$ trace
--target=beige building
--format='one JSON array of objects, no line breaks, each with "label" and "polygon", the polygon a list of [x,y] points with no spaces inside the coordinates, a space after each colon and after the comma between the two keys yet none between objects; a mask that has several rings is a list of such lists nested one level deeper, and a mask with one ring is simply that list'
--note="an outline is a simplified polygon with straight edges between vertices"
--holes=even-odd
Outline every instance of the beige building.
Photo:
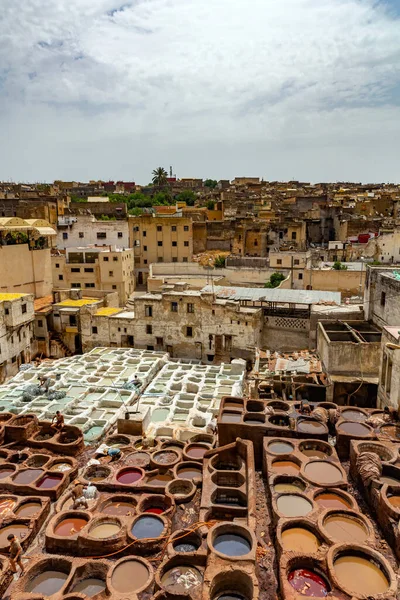
[{"label": "beige building", "polygon": [[382,337],[381,360],[381,364],[378,391],[378,407],[381,408],[388,406],[400,410],[400,326],[395,327],[383,327]]},{"label": "beige building", "polygon": [[191,262],[193,253],[193,237],[192,220],[186,217],[142,215],[137,217],[129,217],[129,227],[130,245],[133,249],[136,281],[138,285],[146,284],[150,264],[164,262],[170,263],[179,262]]},{"label": "beige building", "polygon": [[81,289],[87,292],[94,289],[104,291],[118,293],[120,306],[124,305],[135,288],[135,282],[133,270],[133,249],[122,250],[112,247],[105,248],[87,247],[67,249],[64,254],[60,252],[51,258],[54,290],[67,289]]},{"label": "beige building", "polygon": [[4,382],[5,379],[14,375],[18,372],[20,365],[30,361],[35,353],[33,332],[34,310],[34,298],[32,294],[5,293],[0,293],[0,383]]},{"label": "beige building", "polygon": [[52,289],[51,254],[51,240],[55,238],[56,232],[47,221],[40,219],[30,219],[26,220],[16,217],[5,217],[0,219],[0,292],[13,293],[27,293],[39,297],[45,296],[51,293]]},{"label": "beige building", "polygon": [[58,227],[56,244],[58,249],[75,248],[81,246],[107,246],[111,245],[123,249],[129,248],[129,240],[128,223],[127,219],[104,220],[98,219],[93,215],[79,215],[75,216],[63,216],[58,218]]}]

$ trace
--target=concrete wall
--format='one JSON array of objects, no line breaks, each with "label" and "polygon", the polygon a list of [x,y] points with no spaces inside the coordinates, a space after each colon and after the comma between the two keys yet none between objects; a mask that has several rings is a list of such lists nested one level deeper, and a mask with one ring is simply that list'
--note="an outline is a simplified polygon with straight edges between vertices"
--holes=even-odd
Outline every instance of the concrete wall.
[{"label": "concrete wall", "polygon": [[42,297],[51,294],[52,290],[51,249],[35,250],[30,250],[28,244],[17,244],[8,246],[0,246],[0,292],[32,293],[37,297]]},{"label": "concrete wall", "polygon": [[398,346],[398,340],[384,330],[383,333],[381,347],[381,355],[379,379],[378,394],[378,405],[381,409],[387,406],[400,409],[400,348],[391,347],[387,344]]},{"label": "concrete wall", "polygon": [[56,244],[59,249],[74,248],[81,246],[99,245],[97,246],[110,245],[120,248],[129,248],[129,233],[127,220],[103,221],[101,220],[97,221],[94,216],[89,215],[85,216],[77,216],[77,222],[67,227],[58,228]]},{"label": "concrete wall", "polygon": [[373,322],[380,327],[389,326],[396,326],[400,324],[400,281],[390,276],[393,270],[389,268],[373,267],[368,266],[364,297],[364,306],[365,318]]}]

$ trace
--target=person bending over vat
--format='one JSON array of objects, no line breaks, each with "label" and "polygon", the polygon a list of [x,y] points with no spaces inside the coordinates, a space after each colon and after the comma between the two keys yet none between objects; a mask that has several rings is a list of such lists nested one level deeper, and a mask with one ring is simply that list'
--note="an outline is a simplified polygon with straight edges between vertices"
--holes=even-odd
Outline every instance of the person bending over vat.
[{"label": "person bending over vat", "polygon": [[111,458],[111,462],[118,460],[121,454],[121,450],[119,448],[111,447],[107,446],[106,444],[102,444],[97,450],[96,455],[98,458],[110,456]]},{"label": "person bending over vat", "polygon": [[57,431],[61,431],[64,427],[64,417],[61,413],[60,411],[57,411],[52,420],[52,425]]},{"label": "person bending over vat", "polygon": [[71,492],[73,500],[73,510],[77,510],[82,507],[88,509],[88,501],[84,494],[84,488],[83,484],[81,484],[79,480],[75,480],[73,488]]},{"label": "person bending over vat", "polygon": [[10,564],[10,568],[13,574],[17,573],[17,565],[20,567],[21,575],[24,573],[24,568],[22,562],[22,548],[20,543],[17,537],[13,534],[9,534],[7,538],[10,543],[9,550]]}]

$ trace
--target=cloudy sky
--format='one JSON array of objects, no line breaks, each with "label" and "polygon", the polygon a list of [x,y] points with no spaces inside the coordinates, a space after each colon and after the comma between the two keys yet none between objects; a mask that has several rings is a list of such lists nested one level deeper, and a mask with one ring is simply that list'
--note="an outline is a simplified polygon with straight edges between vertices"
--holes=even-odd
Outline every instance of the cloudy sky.
[{"label": "cloudy sky", "polygon": [[172,165],[177,177],[232,178],[236,176],[259,176],[268,179],[400,181],[400,0],[127,0],[124,5],[116,0],[2,0],[0,19],[0,125],[2,140],[0,155],[0,180],[36,181],[106,179],[125,179],[147,184],[153,168]]}]

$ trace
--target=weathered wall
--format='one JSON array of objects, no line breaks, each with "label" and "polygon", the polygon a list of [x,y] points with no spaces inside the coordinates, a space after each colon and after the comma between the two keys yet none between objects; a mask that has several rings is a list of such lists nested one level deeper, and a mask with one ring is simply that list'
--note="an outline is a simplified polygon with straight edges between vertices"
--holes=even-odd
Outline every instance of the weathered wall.
[{"label": "weathered wall", "polygon": [[37,298],[51,294],[52,290],[51,249],[37,250],[29,250],[28,244],[16,244],[18,245],[0,246],[0,292],[33,293]]}]

